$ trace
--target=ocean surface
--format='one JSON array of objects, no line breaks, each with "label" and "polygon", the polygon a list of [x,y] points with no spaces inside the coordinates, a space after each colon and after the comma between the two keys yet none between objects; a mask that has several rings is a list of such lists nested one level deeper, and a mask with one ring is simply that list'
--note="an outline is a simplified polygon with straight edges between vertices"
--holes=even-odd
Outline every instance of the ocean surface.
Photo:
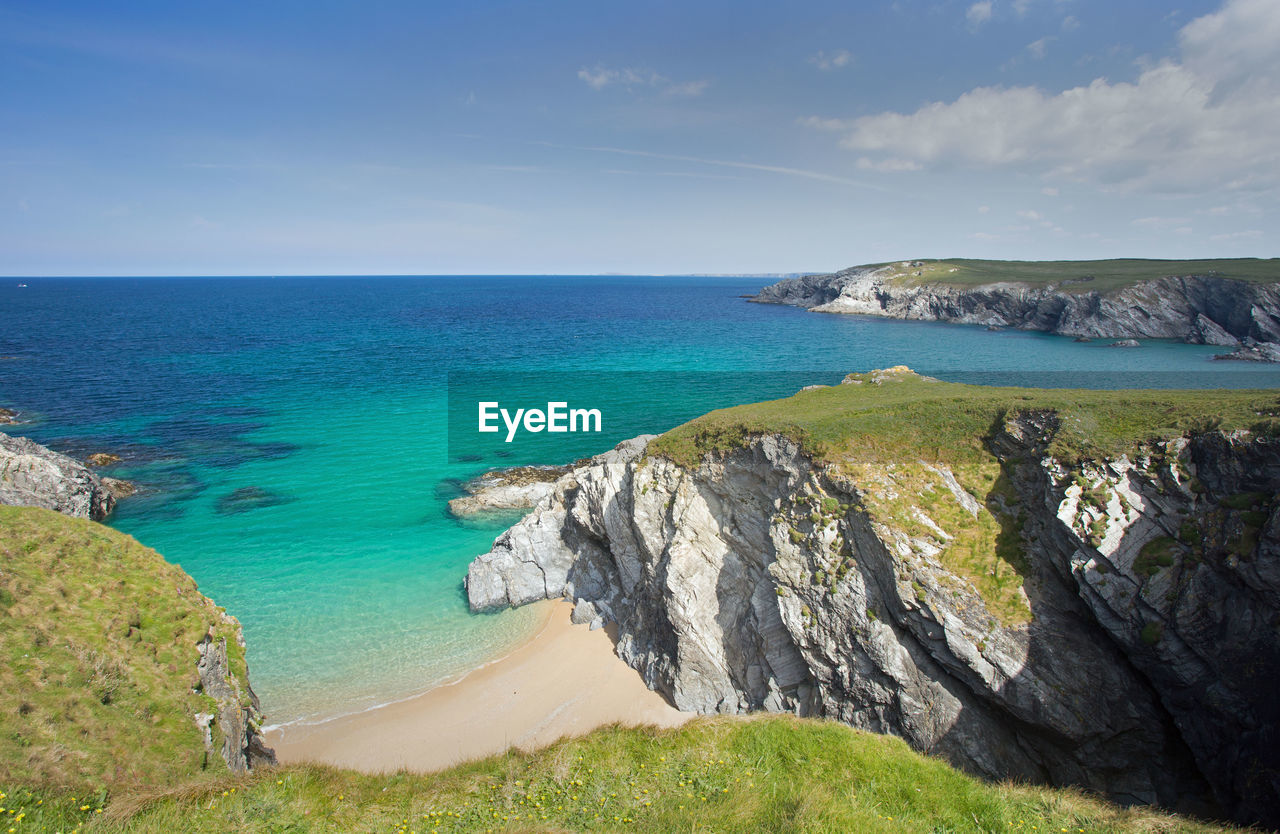
[{"label": "ocean surface", "polygon": [[[512,519],[467,523],[450,517],[446,504],[462,482],[491,467],[530,462],[557,463],[603,451],[628,435],[662,431],[711,408],[787,395],[805,384],[837,382],[843,373],[902,364],[956,381],[1067,387],[1276,387],[1280,368],[1209,360],[1219,349],[1158,342],[1127,350],[1041,334],[819,314],[744,301],[766,281],[748,278],[608,277],[501,277],[0,279],[0,406],[18,409],[27,422],[6,428],[74,455],[107,450],[125,458],[109,474],[138,482],[143,492],[121,503],[110,522],[177,563],[245,626],[253,682],[272,724],[316,719],[402,698],[456,677],[514,647],[533,627],[527,610],[479,616],[468,613],[461,582],[468,565]],[[528,407],[556,399],[602,411],[602,432],[523,434],[508,445],[502,435],[475,432],[477,400]]]}]

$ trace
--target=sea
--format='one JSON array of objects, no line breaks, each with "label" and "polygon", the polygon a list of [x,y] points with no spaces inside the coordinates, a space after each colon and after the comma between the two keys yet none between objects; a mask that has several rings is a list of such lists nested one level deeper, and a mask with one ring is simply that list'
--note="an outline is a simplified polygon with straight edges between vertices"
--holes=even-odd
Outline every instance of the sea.
[{"label": "sea", "polygon": [[[3,428],[76,456],[108,451],[123,458],[105,473],[137,483],[140,493],[121,502],[109,522],[179,565],[244,625],[252,680],[271,725],[311,722],[401,699],[452,680],[514,648],[536,627],[534,611],[470,614],[462,583],[468,566],[519,514],[458,520],[446,508],[467,481],[496,466],[563,463],[604,451],[631,435],[662,432],[710,409],[789,395],[804,385],[837,383],[846,373],[900,365],[943,379],[985,384],[1099,388],[1280,387],[1276,366],[1211,360],[1223,349],[1157,341],[1126,349],[1039,333],[813,313],[746,300],[769,280],[746,277],[503,276],[418,277],[55,278],[0,279],[0,406],[18,410],[22,423]],[[550,432],[479,432],[480,402],[512,411],[559,403],[600,413],[600,431]]]}]

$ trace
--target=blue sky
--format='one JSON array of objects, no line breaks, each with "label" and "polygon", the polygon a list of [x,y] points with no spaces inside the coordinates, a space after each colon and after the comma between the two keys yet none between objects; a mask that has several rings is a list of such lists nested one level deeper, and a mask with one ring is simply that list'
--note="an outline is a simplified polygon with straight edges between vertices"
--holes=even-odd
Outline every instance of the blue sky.
[{"label": "blue sky", "polygon": [[980,2],[707,2],[651,3],[385,2],[0,2],[0,273],[8,275],[790,272],[910,257],[1042,258],[1275,256],[1280,154],[1280,3],[1270,0],[1189,3],[992,0]]}]

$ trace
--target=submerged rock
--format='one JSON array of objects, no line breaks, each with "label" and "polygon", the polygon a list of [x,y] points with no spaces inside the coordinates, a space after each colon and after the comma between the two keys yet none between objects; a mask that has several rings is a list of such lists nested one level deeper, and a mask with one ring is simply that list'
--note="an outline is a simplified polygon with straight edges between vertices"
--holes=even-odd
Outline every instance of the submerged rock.
[{"label": "submerged rock", "polygon": [[110,453],[99,452],[88,455],[85,460],[87,465],[97,467],[104,467],[121,461],[120,456]]},{"label": "submerged rock", "polygon": [[1216,360],[1228,360],[1262,362],[1280,362],[1280,345],[1253,342],[1251,340],[1230,354],[1220,354],[1212,357]]},{"label": "submerged rock", "polygon": [[55,452],[29,439],[0,434],[0,504],[42,507],[66,514],[101,521],[113,510],[116,500],[113,490],[98,476],[78,461]]},{"label": "submerged rock", "polygon": [[1140,343],[1134,339],[1117,340],[1109,344],[1108,347],[1117,348],[1135,348],[1140,347]]},{"label": "submerged rock", "polygon": [[230,493],[219,498],[215,507],[217,513],[225,515],[239,514],[258,509],[290,503],[294,498],[256,486],[249,486],[236,489]]},{"label": "submerged rock", "polygon": [[123,498],[133,495],[137,492],[137,486],[126,480],[104,477],[102,483],[117,501]]},{"label": "submerged rock", "polygon": [[17,412],[6,408],[0,408],[0,425],[7,424],[13,424],[18,422],[18,416]]}]

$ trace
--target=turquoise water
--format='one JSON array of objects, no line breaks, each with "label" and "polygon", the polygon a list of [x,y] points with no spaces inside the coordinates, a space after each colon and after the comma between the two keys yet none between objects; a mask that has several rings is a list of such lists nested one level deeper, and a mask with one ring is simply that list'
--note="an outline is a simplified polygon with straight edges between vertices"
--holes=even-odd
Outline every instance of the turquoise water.
[{"label": "turquoise water", "polygon": [[[69,452],[116,451],[126,459],[114,473],[143,484],[145,493],[122,503],[111,523],[176,561],[245,626],[254,683],[272,723],[317,718],[403,697],[448,680],[509,649],[533,627],[529,611],[474,617],[467,610],[460,582],[470,559],[487,548],[502,525],[459,522],[445,510],[459,482],[488,467],[523,462],[560,462],[604,450],[623,437],[667,428],[712,407],[785,395],[806,383],[837,381],[843,372],[901,364],[961,381],[1096,387],[1272,387],[1280,383],[1275,367],[1209,362],[1216,349],[1156,342],[1129,351],[1039,334],[825,315],[743,301],[762,282],[743,278],[482,278],[142,279],[26,279],[0,288],[0,405],[19,408],[34,421],[13,430]],[[476,398],[488,391],[505,402],[560,397],[602,408],[607,419],[604,433],[528,437],[510,446],[466,431]]]}]

